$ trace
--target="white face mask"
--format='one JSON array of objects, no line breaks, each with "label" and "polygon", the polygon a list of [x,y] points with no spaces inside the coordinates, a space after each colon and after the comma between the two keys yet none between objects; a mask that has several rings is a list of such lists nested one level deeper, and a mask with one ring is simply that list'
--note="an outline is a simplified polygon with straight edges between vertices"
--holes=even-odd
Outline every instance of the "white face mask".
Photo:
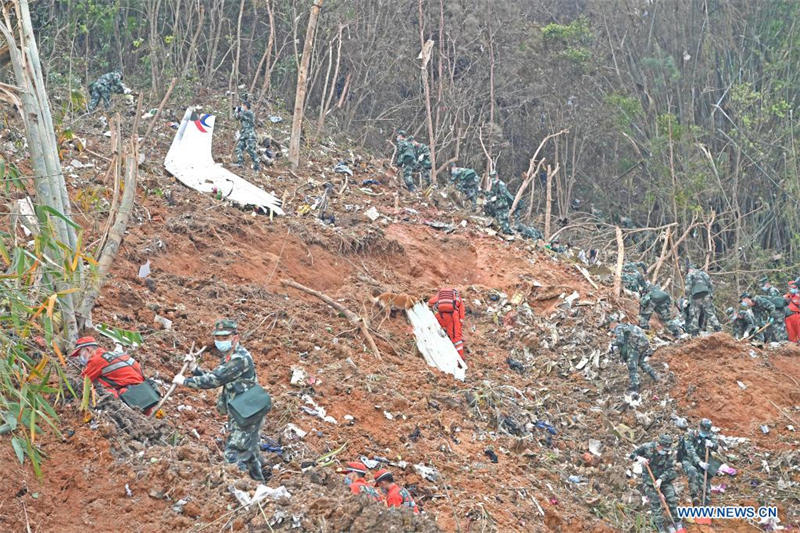
[{"label": "white face mask", "polygon": [[230,340],[215,340],[215,346],[220,352],[225,353],[226,353],[231,349],[232,345],[232,341]]}]

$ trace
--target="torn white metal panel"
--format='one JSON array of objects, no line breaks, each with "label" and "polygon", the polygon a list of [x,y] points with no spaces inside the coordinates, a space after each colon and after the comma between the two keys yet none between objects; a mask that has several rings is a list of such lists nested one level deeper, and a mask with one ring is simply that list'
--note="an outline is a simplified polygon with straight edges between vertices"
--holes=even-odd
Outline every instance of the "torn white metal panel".
[{"label": "torn white metal panel", "polygon": [[164,162],[166,169],[183,184],[197,191],[212,194],[220,193],[223,198],[242,206],[254,206],[283,216],[281,201],[275,196],[254,185],[214,162],[212,154],[212,137],[214,129],[215,116],[210,114],[198,114],[194,107],[188,107],[185,113]]},{"label": "torn white metal panel", "polygon": [[466,373],[467,365],[456,350],[451,341],[439,324],[434,314],[424,302],[419,302],[411,309],[406,310],[407,315],[415,334],[417,346],[427,363],[443,372],[453,375],[456,379],[464,381]]}]

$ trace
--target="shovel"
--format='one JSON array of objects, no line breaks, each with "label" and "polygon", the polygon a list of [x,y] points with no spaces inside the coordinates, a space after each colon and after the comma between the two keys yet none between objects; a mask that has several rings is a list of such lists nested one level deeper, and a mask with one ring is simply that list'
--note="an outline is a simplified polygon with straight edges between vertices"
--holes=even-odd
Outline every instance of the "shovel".
[{"label": "shovel", "polygon": [[743,337],[742,340],[748,340],[753,338],[757,335],[766,330],[766,329],[773,323],[769,322],[763,326],[749,335]]},{"label": "shovel", "polygon": [[651,470],[649,464],[645,464],[645,465],[653,483],[653,487],[654,487],[660,499],[661,504],[672,524],[673,528],[675,528],[677,533],[686,533],[686,529],[684,527],[678,528],[670,511],[664,496],[660,490],[656,485],[656,479]]},{"label": "shovel", "polygon": [[[703,492],[702,505],[706,505],[707,488],[708,474],[708,468],[710,468],[709,461],[709,449],[706,445],[705,450],[705,462],[707,466],[704,472]],[[701,525],[711,525],[711,518],[697,518],[694,523]]]},{"label": "shovel", "polygon": [[[173,383],[170,387],[167,392],[157,405],[153,408],[149,417],[155,416],[155,413],[157,413],[164,403],[177,387],[177,384]],[[194,353],[194,343],[192,343],[189,353],[196,357],[200,355],[205,351],[206,347],[201,348],[198,352]],[[185,362],[180,371],[179,374],[183,374],[187,370],[189,363]]]}]

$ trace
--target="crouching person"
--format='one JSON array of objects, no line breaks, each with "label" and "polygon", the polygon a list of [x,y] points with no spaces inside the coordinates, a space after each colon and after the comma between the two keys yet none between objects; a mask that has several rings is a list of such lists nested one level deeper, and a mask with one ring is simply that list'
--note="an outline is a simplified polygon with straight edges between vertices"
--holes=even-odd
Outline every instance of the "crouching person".
[{"label": "crouching person", "polygon": [[228,428],[230,432],[226,443],[225,458],[228,462],[237,464],[240,470],[248,472],[251,478],[260,481],[264,480],[259,452],[260,431],[266,414],[271,407],[271,400],[268,394],[258,383],[253,359],[251,355],[239,342],[236,321],[224,319],[217,321],[213,332],[214,344],[221,358],[220,364],[212,371],[206,372],[199,370],[191,355],[186,357],[194,376],[188,377],[179,374],[174,377],[173,383],[195,389],[223,388],[216,404],[219,414],[228,415]]},{"label": "crouching person", "polygon": [[88,336],[79,338],[73,351],[70,355],[75,358],[82,369],[81,375],[88,378],[94,385],[99,386],[99,392],[111,395],[121,400],[132,408],[140,409],[149,415],[151,409],[159,402],[160,397],[157,391],[150,381],[145,379],[139,363],[131,356],[123,352],[111,352],[100,346],[94,337]]},{"label": "crouching person", "polygon": [[412,509],[414,513],[419,513],[419,509],[408,490],[394,483],[394,479],[392,473],[384,469],[376,472],[374,476],[376,488],[383,494],[385,502],[388,507],[404,507]]}]

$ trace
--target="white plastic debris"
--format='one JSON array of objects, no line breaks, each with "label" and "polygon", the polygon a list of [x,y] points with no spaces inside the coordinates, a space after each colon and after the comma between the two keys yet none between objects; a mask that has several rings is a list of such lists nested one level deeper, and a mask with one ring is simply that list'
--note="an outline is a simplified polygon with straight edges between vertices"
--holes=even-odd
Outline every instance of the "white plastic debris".
[{"label": "white plastic debris", "polygon": [[127,498],[128,497],[133,497],[133,494],[129,486],[130,485],[126,483],[125,486],[125,490]]},{"label": "white plastic debris", "polygon": [[371,206],[365,213],[368,219],[369,218],[371,222],[375,222],[380,216],[380,214],[375,206]]},{"label": "white plastic debris", "polygon": [[737,380],[737,384],[742,390],[746,390],[747,388],[747,386],[742,382]]},{"label": "white plastic debris", "polygon": [[389,420],[393,420],[394,417],[393,416],[390,412],[384,410],[383,413],[385,417]]},{"label": "white plastic debris", "polygon": [[310,415],[315,416],[327,422],[334,424],[339,424],[334,417],[327,415],[326,410],[322,407],[316,404],[316,402],[308,395],[303,395],[302,398],[305,403],[312,407],[302,406],[300,407],[305,413]]},{"label": "white plastic debris", "polygon": [[297,367],[291,367],[292,373],[290,380],[290,384],[296,386],[303,386],[308,376],[304,369]]},{"label": "white plastic debris", "polygon": [[303,430],[297,426],[291,423],[288,423],[284,431],[284,436],[287,440],[291,440],[292,438],[296,438],[303,439],[307,435],[307,431]]},{"label": "white plastic debris", "polygon": [[165,330],[171,330],[173,322],[171,320],[156,314],[154,318],[154,323],[160,324],[163,328]]},{"label": "white plastic debris", "polygon": [[591,454],[595,456],[600,457],[602,453],[602,449],[603,447],[602,442],[596,439],[590,439],[588,443],[588,448]]},{"label": "white plastic debris", "polygon": [[262,484],[259,484],[252,497],[247,493],[232,486],[228,486],[229,490],[243,507],[248,507],[265,499],[268,498],[275,500],[282,498],[291,498],[291,495],[286,488],[282,485],[277,488],[268,487]]},{"label": "white plastic debris", "polygon": [[421,464],[422,463],[413,465],[415,471],[422,477],[429,481],[434,482],[439,478],[439,473],[435,468],[426,466],[427,465]]},{"label": "white plastic debris", "polygon": [[151,272],[151,267],[149,259],[148,259],[146,263],[140,266],[138,276],[140,278],[146,278]]}]

